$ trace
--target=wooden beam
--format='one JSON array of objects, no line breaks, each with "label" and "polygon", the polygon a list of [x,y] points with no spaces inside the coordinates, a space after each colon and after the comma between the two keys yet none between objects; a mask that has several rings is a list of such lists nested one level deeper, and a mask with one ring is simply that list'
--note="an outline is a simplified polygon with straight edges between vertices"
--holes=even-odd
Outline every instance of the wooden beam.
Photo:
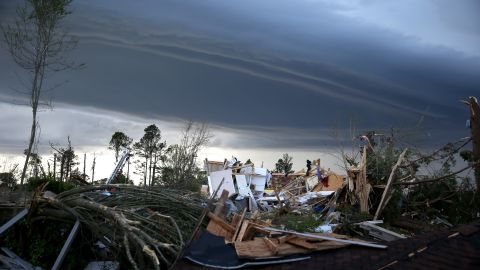
[{"label": "wooden beam", "polygon": [[62,263],[70,247],[74,240],[80,226],[80,222],[81,221],[77,220],[74,225],[72,229],[59,254],[52,268],[50,269],[55,270],[60,269]]},{"label": "wooden beam", "polygon": [[0,227],[0,235],[2,234],[17,222],[27,215],[28,213],[28,209],[24,209]]},{"label": "wooden beam", "polygon": [[273,254],[275,257],[278,253],[278,245],[274,243],[273,242],[272,240],[266,237],[264,237],[263,240],[267,245],[270,250]]},{"label": "wooden beam", "polygon": [[350,244],[354,245],[370,247],[384,249],[388,247],[384,245],[383,245],[366,242],[357,241],[351,240],[339,239],[331,237],[320,235],[304,233],[302,233],[291,231],[277,229],[268,227],[264,227],[263,229],[268,230],[274,232],[281,232],[304,237],[311,239],[316,239],[333,241],[346,244]]},{"label": "wooden beam", "polygon": [[[230,232],[235,232],[235,228],[231,225],[227,223],[222,219],[215,215],[210,212],[208,214],[208,218],[209,216],[211,223],[213,220],[214,224],[215,224]],[[211,231],[207,228],[207,229],[209,232]],[[211,224],[210,222],[209,225]]]},{"label": "wooden beam", "polygon": [[307,242],[307,240],[306,239],[302,239],[295,237],[289,239],[285,242],[287,242],[291,244],[301,247],[311,250],[313,250],[317,249],[317,246],[311,243]]}]

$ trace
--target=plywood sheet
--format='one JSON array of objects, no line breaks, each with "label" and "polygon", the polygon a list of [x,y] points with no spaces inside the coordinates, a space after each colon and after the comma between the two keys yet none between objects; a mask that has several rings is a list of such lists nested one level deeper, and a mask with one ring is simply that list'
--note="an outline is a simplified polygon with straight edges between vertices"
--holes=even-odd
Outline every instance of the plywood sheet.
[{"label": "plywood sheet", "polygon": [[[224,189],[228,191],[230,196],[231,195],[236,192],[232,176],[232,174],[231,170],[224,170],[222,171],[211,172],[209,177],[208,178],[209,191],[211,195],[213,194],[218,187],[222,181],[223,178],[225,180],[219,190],[221,191]],[[219,198],[222,192],[218,192],[215,198]]]}]

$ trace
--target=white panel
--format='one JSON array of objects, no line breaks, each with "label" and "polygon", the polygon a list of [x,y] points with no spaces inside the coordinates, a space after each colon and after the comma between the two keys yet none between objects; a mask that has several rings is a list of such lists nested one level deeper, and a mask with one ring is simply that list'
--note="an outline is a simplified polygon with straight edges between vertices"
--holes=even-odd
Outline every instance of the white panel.
[{"label": "white panel", "polygon": [[222,180],[223,179],[225,180],[217,193],[215,198],[219,198],[220,197],[223,190],[224,189],[225,189],[229,192],[229,196],[235,193],[236,192],[232,176],[232,171],[230,170],[225,170],[221,171],[211,172],[209,177],[208,178],[209,181],[210,195],[212,195],[218,187]]}]

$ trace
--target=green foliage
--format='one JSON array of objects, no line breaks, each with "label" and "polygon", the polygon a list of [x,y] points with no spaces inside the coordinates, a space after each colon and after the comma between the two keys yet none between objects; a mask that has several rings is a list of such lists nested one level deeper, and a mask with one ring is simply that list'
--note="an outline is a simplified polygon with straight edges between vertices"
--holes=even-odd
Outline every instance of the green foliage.
[{"label": "green foliage", "polygon": [[[70,232],[72,224],[55,221],[45,220],[41,220],[34,222],[24,219],[16,224],[7,234],[3,242],[9,248],[22,258],[37,266],[47,269],[51,268]],[[61,269],[82,269],[87,264],[88,260],[92,257],[87,248],[81,243],[81,238],[77,237],[70,249],[64,262]],[[77,255],[82,253],[82,257]]]},{"label": "green foliage", "polygon": [[446,219],[453,224],[460,224],[470,222],[478,218],[477,216],[480,211],[480,196],[475,194],[475,188],[469,184],[469,179],[465,179],[463,183],[458,186],[456,177],[451,177],[444,180],[437,182],[428,183],[417,186],[411,190],[406,199],[406,211],[419,213],[423,218],[430,219],[437,217],[441,217]]},{"label": "green foliage", "polygon": [[129,137],[122,132],[118,131],[113,134],[109,143],[109,149],[114,150],[115,154],[115,158],[117,162],[118,161],[119,153],[122,149],[126,149],[129,148],[132,142],[132,138]]},{"label": "green foliage", "polygon": [[177,177],[175,177],[175,170],[170,167],[162,167],[161,181],[161,185],[170,188],[187,190],[194,191],[199,191],[202,185],[207,184],[208,180],[207,179],[207,173],[196,168],[188,175],[180,179]]},{"label": "green foliage", "polygon": [[321,216],[321,215],[313,213],[296,214],[294,213],[288,213],[284,215],[277,215],[273,221],[276,224],[280,224],[285,225],[286,229],[295,231],[300,232],[308,232],[310,233],[315,232],[315,228],[316,228],[324,223],[324,221]]},{"label": "green foliage", "polygon": [[17,182],[17,181],[14,174],[10,172],[3,172],[1,173],[0,174],[0,181],[3,183],[0,185],[4,185],[10,188],[14,188],[16,186]]},{"label": "green foliage", "polygon": [[71,183],[67,182],[55,181],[53,178],[49,177],[33,177],[28,179],[27,186],[27,190],[32,191],[34,191],[39,187],[46,183],[48,183],[46,189],[55,193],[58,194],[64,191],[66,191],[75,188],[75,185]]},{"label": "green foliage", "polygon": [[127,177],[123,174],[118,174],[116,178],[112,180],[111,184],[132,184],[132,185],[134,184],[132,180],[131,179],[127,180]]},{"label": "green foliage", "polygon": [[293,163],[292,164],[293,157],[289,156],[288,152],[287,154],[286,152],[281,159],[279,159],[275,165],[275,172],[282,173],[289,173],[292,171]]}]

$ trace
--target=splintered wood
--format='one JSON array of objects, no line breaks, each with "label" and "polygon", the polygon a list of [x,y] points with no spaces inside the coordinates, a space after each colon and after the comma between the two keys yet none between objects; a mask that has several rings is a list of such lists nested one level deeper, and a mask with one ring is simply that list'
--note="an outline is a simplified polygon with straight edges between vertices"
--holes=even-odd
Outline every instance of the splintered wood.
[{"label": "splintered wood", "polygon": [[347,171],[349,180],[349,190],[354,190],[355,194],[358,199],[360,206],[360,211],[364,213],[369,213],[369,195],[371,191],[371,186],[368,182],[366,174],[367,158],[366,159],[367,152],[365,147],[362,147],[362,156],[360,164],[356,167],[351,168]]},{"label": "splintered wood", "polygon": [[239,258],[265,258],[286,256],[291,255],[308,253],[313,251],[317,251],[331,249],[343,248],[347,244],[340,243],[333,241],[328,241],[314,240],[312,241],[295,237],[291,238],[284,242],[282,242],[280,238],[261,238],[257,237],[252,240],[235,242],[235,249]]},{"label": "splintered wood", "polygon": [[231,222],[227,222],[224,218],[223,211],[223,206],[226,199],[224,192],[213,213],[208,213],[210,221],[207,227],[207,231],[215,235],[225,238],[225,243],[233,245],[239,258],[267,258],[287,256],[297,254],[302,254],[316,251],[341,248],[351,244],[380,248],[385,248],[386,246],[379,245],[349,238],[344,236],[331,233],[327,234],[318,233],[312,234],[308,234],[282,230],[271,228],[272,225],[270,220],[263,221],[258,219],[258,213],[253,213],[250,219],[245,218],[246,210],[243,211],[241,215],[235,213],[232,218]]}]

